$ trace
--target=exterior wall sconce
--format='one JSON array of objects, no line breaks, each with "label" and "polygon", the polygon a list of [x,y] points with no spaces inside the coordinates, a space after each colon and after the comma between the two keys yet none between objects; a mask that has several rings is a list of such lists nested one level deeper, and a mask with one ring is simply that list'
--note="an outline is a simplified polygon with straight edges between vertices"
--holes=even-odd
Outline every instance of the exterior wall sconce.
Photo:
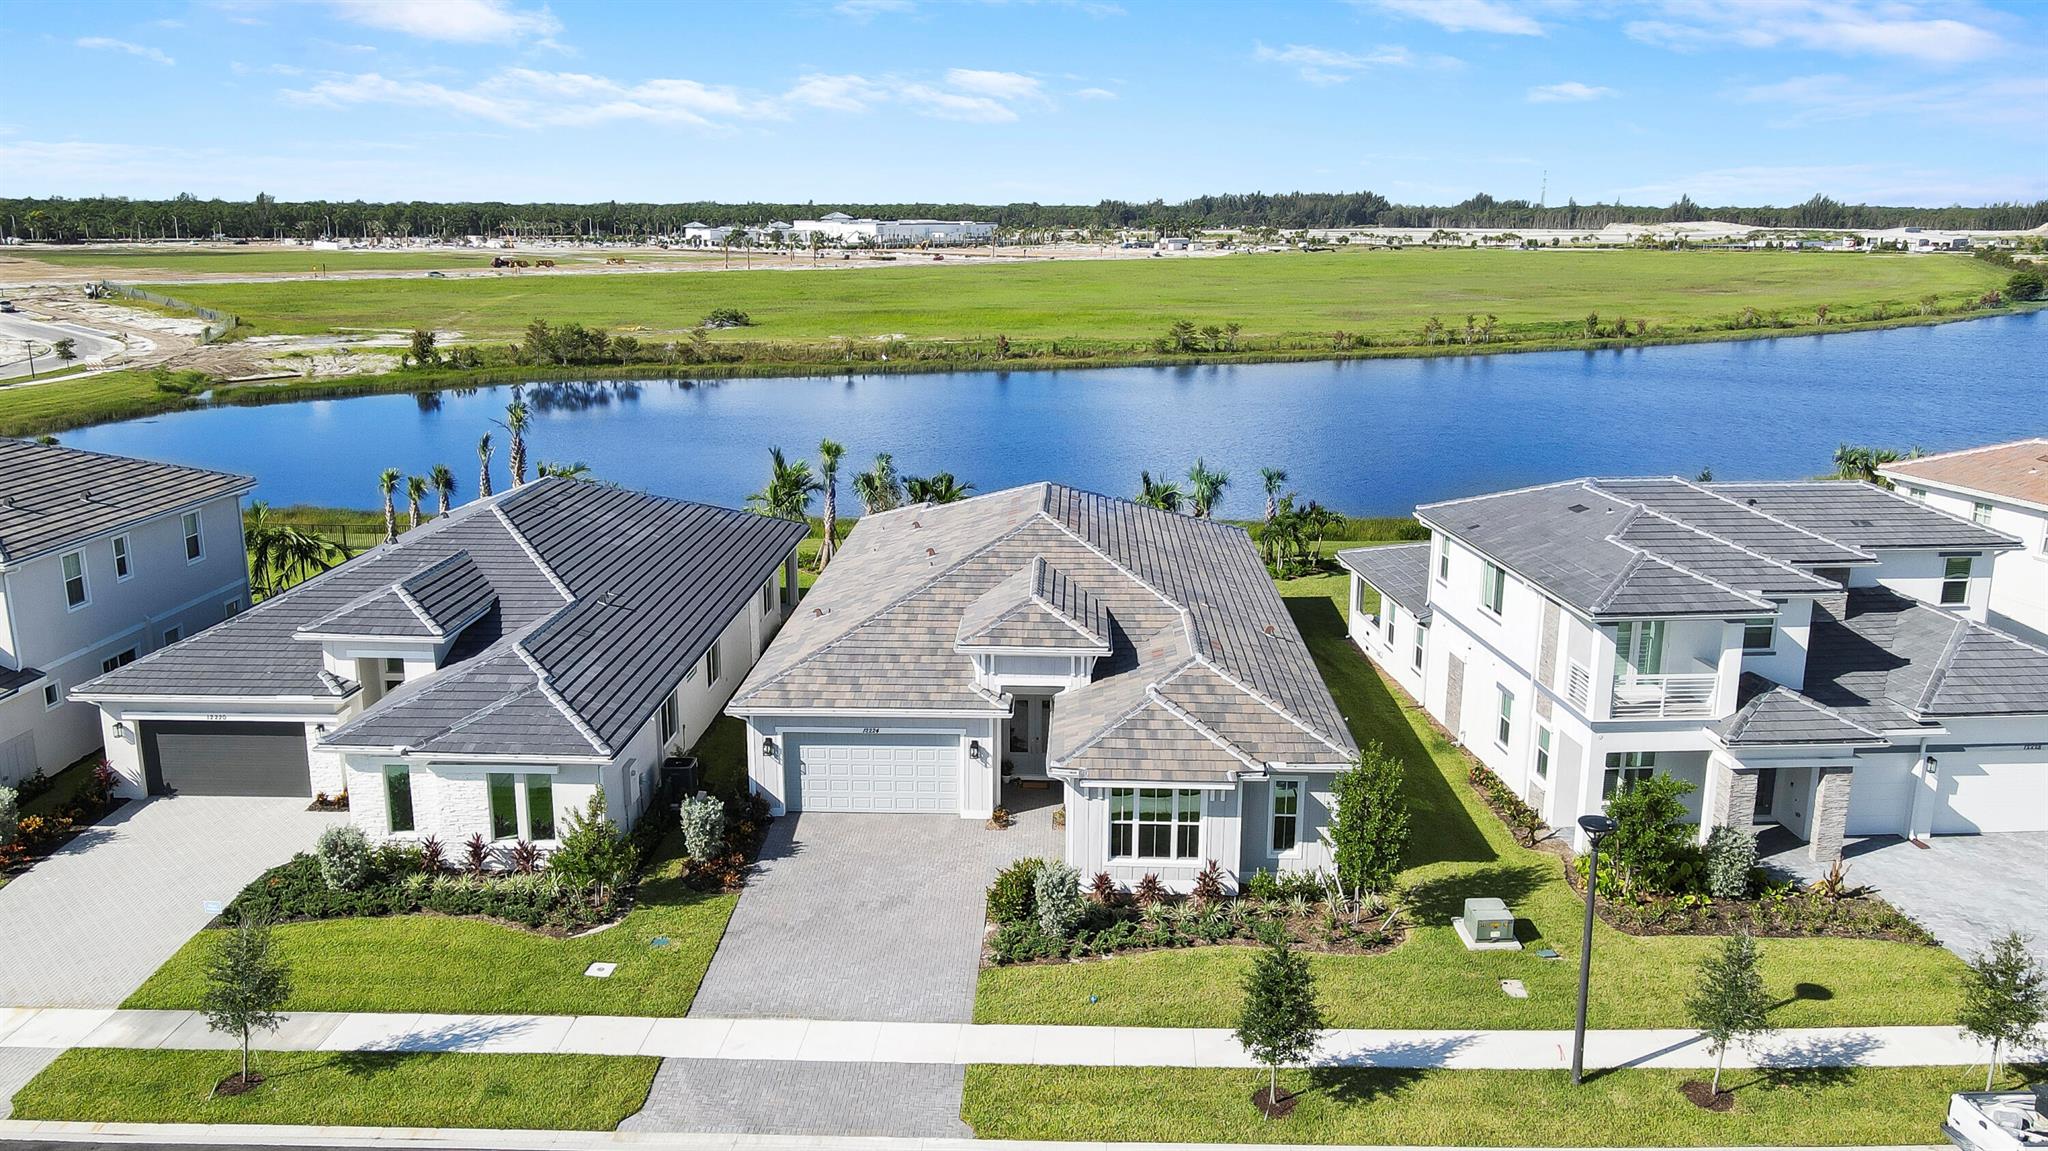
[{"label": "exterior wall sconce", "polygon": [[985,751],[981,744],[978,740],[970,740],[968,747],[968,754],[970,759],[977,761],[981,761],[985,759],[986,755]]},{"label": "exterior wall sconce", "polygon": [[763,757],[769,759],[775,758],[776,754],[776,747],[772,738],[764,738],[761,747],[761,752]]}]

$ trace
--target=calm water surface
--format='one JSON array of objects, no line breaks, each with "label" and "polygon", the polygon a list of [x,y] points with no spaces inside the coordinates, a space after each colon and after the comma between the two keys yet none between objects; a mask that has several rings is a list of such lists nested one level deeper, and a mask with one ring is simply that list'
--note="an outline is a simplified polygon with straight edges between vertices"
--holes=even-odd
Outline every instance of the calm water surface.
[{"label": "calm water surface", "polygon": [[[1720,479],[1801,477],[1823,471],[1840,441],[1942,449],[2048,431],[2048,314],[2036,313],[1923,328],[1615,351],[1270,365],[530,386],[529,459],[587,462],[599,478],[662,493],[736,506],[764,481],[770,446],[807,458],[825,436],[847,445],[847,473],[887,450],[906,474],[950,469],[983,491],[1044,478],[1120,495],[1136,490],[1140,469],[1180,476],[1198,455],[1233,476],[1223,513],[1250,517],[1260,511],[1259,467],[1284,466],[1301,494],[1356,514],[1405,512],[1420,502],[1586,474],[1693,474],[1709,466]],[[415,475],[443,462],[461,479],[460,498],[473,494],[478,436],[495,433],[497,486],[504,487],[506,387],[430,396],[393,395],[192,411],[66,433],[65,444],[252,474],[270,502],[374,507],[378,472],[390,466]]]}]

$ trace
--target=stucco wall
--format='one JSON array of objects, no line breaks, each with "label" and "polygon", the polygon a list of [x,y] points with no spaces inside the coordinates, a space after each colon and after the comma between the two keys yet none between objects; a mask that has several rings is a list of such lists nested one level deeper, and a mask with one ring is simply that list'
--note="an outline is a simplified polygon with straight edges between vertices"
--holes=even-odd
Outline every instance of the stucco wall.
[{"label": "stucco wall", "polygon": [[[430,836],[439,839],[451,861],[461,858],[462,846],[474,833],[491,840],[488,774],[495,771],[548,774],[552,778],[554,815],[557,834],[564,830],[569,813],[582,810],[598,787],[598,768],[586,765],[510,765],[496,766],[410,765],[415,828],[411,833],[391,833],[384,779],[385,764],[406,762],[394,758],[348,755],[347,772],[351,802],[351,821],[371,839],[422,840]],[[541,847],[553,846],[553,840],[542,840]]]},{"label": "stucco wall", "polygon": [[1233,890],[1240,874],[1242,831],[1240,827],[1241,797],[1236,790],[1205,792],[1199,858],[1185,862],[1114,860],[1108,858],[1109,811],[1108,788],[1067,786],[1067,860],[1082,872],[1084,884],[1097,872],[1106,871],[1126,889],[1139,882],[1147,874],[1156,874],[1170,891],[1189,891],[1198,872],[1211,860],[1216,860]]}]

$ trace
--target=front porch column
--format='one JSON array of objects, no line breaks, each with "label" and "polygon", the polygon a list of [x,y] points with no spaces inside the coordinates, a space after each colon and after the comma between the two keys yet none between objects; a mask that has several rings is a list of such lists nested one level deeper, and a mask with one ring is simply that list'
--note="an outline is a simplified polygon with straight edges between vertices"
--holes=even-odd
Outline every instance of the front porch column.
[{"label": "front porch column", "polygon": [[1846,766],[1814,767],[1815,779],[1812,818],[1812,834],[1808,846],[1809,858],[1815,862],[1830,863],[1840,859],[1846,836],[1846,821],[1850,803],[1853,768]]},{"label": "front porch column", "polygon": [[1747,829],[1753,824],[1758,779],[1754,770],[1742,769],[1732,761],[1720,755],[1710,756],[1703,817],[1699,827],[1699,840],[1703,845],[1716,827],[1727,826]]}]

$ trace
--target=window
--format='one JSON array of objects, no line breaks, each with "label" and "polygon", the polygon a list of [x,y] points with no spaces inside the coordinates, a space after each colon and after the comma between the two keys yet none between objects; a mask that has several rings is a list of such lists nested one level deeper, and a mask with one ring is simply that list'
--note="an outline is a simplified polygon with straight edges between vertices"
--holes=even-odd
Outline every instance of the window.
[{"label": "window", "polygon": [[388,829],[392,834],[415,831],[415,821],[409,768],[403,765],[387,765],[384,770],[387,807]]},{"label": "window", "polygon": [[1615,639],[1617,656],[1615,669],[1617,678],[1658,674],[1661,670],[1661,657],[1666,620],[1651,620],[1638,623],[1628,622],[1619,623],[1616,628]]},{"label": "window", "polygon": [[1990,503],[1981,501],[1973,502],[1972,517],[1973,522],[1981,526],[1989,526],[1992,508]]},{"label": "window", "polygon": [[177,643],[182,637],[182,630],[180,626],[174,625],[164,629],[163,636],[163,645],[167,646]]},{"label": "window", "polygon": [[1647,780],[1655,774],[1655,752],[1627,752],[1623,753],[1608,753],[1605,757],[1605,772],[1602,788],[1602,800],[1611,798],[1620,787]]},{"label": "window", "polygon": [[1775,623],[1771,617],[1758,617],[1743,621],[1743,650],[1747,653],[1769,653],[1774,649]]},{"label": "window", "polygon": [[231,598],[222,602],[223,619],[233,618],[240,613],[241,605],[239,598]]},{"label": "window", "polygon": [[1968,601],[1970,580],[1973,566],[1972,558],[1967,556],[1946,557],[1944,568],[1944,574],[1940,589],[1940,603],[1944,605],[1966,605]]},{"label": "window", "polygon": [[61,564],[67,608],[72,611],[85,606],[90,602],[89,586],[82,552],[73,552],[61,556]]},{"label": "window", "polygon": [[1553,733],[1550,729],[1539,727],[1537,733],[1535,759],[1535,774],[1538,781],[1548,781]]},{"label": "window", "polygon": [[555,810],[552,792],[552,777],[544,775],[530,774],[525,777],[529,839],[535,841],[555,839]]},{"label": "window", "polygon": [[707,686],[718,681],[721,673],[720,664],[720,650],[715,642],[712,647],[707,650],[703,664]]},{"label": "window", "polygon": [[1300,793],[1301,782],[1292,780],[1277,780],[1272,783],[1271,849],[1275,855],[1290,853],[1296,848],[1298,841]]},{"label": "window", "polygon": [[1451,558],[1449,548],[1448,541],[1441,541],[1439,549],[1437,564],[1437,581],[1447,583],[1449,579]]},{"label": "window", "polygon": [[1496,565],[1489,561],[1484,563],[1482,570],[1481,605],[1496,616],[1502,613],[1504,605],[1505,575],[1504,571]]},{"label": "window", "polygon": [[132,647],[102,661],[102,673],[109,673],[120,667],[133,663],[137,657],[137,650]]},{"label": "window", "polygon": [[1927,489],[1918,487],[1909,488],[1909,497],[1918,501],[1925,501],[1927,497]]},{"label": "window", "polygon": [[1429,628],[1424,624],[1418,624],[1415,630],[1412,658],[1413,666],[1418,672],[1424,668],[1425,652],[1425,643]]},{"label": "window", "polygon": [[403,658],[387,658],[382,661],[380,676],[381,691],[386,694],[405,683],[405,671]]},{"label": "window", "polygon": [[1499,708],[1496,735],[1496,742],[1504,748],[1509,744],[1512,733],[1512,716],[1514,697],[1508,689],[1497,685]]},{"label": "window", "polygon": [[764,615],[773,612],[776,581],[772,578],[763,585],[761,597],[761,610]]},{"label": "window", "polygon": [[673,741],[677,737],[679,725],[679,706],[675,695],[672,693],[664,699],[660,710],[659,721],[659,739],[665,745]]},{"label": "window", "polygon": [[112,551],[117,582],[124,582],[132,576],[129,537],[124,534],[112,538]]},{"label": "window", "polygon": [[182,518],[185,552],[188,562],[196,562],[203,558],[203,545],[200,516],[196,513],[186,513]]},{"label": "window", "polygon": [[43,700],[46,710],[53,710],[62,704],[62,694],[60,685],[55,682],[48,682],[43,689]]},{"label": "window", "polygon": [[1390,647],[1393,641],[1395,632],[1397,606],[1393,600],[1382,597],[1382,627],[1384,640]]},{"label": "window", "polygon": [[490,773],[487,778],[491,825],[491,837],[494,841],[519,838],[519,820],[517,808],[517,777],[510,773]]},{"label": "window", "polygon": [[1192,860],[1200,857],[1200,827],[1202,792],[1191,789],[1141,788],[1111,788],[1110,793],[1110,854],[1112,858]]}]

